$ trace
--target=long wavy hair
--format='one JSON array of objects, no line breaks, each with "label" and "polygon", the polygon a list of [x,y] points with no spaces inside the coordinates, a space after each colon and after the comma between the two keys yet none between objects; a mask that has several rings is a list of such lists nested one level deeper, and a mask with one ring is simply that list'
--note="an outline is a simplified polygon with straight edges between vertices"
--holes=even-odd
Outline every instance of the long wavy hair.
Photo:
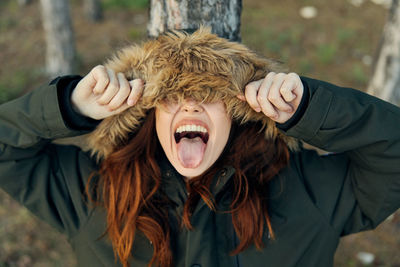
[{"label": "long wavy hair", "polygon": [[[126,144],[117,148],[101,163],[98,182],[94,183],[91,178],[88,183],[87,192],[90,198],[95,193],[99,197],[91,199],[104,206],[107,212],[107,228],[106,232],[111,240],[116,258],[118,257],[124,267],[129,266],[128,262],[137,230],[141,231],[152,243],[154,251],[149,265],[156,264],[163,267],[173,266],[173,258],[171,246],[170,228],[168,216],[169,199],[161,190],[161,171],[155,156],[163,152],[157,138],[155,127],[155,113],[153,108],[148,114],[138,132],[134,134]],[[190,194],[185,203],[181,220],[182,226],[192,230],[191,215],[200,198],[204,201],[212,211],[218,212],[210,187],[213,178],[222,165],[229,164],[235,168],[235,173],[231,181],[232,200],[229,211],[232,215],[232,222],[240,243],[230,254],[235,255],[253,244],[260,250],[263,246],[262,238],[266,227],[273,239],[274,236],[268,211],[268,182],[289,162],[289,152],[286,144],[281,139],[271,140],[266,140],[262,130],[264,126],[260,123],[249,123],[239,126],[233,121],[230,139],[223,153],[216,163],[202,176],[193,178],[187,181],[187,189]]]}]

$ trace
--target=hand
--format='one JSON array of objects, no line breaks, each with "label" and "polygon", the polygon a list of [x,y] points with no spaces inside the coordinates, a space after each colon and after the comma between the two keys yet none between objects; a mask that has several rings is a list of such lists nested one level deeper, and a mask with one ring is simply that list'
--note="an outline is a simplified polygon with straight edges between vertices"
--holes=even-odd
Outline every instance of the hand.
[{"label": "hand", "polygon": [[283,123],[290,119],[296,111],[299,105],[303,95],[304,88],[299,76],[294,73],[284,74],[286,73],[277,73],[271,72],[263,79],[249,83],[245,88],[245,95],[238,95],[237,97],[243,101],[247,101],[251,108],[258,112],[262,112],[271,119],[279,123]]},{"label": "hand", "polygon": [[136,104],[143,92],[144,82],[140,79],[136,79],[128,82],[123,73],[116,73],[112,70],[101,65],[100,65],[93,68],[77,85],[72,93],[71,100],[73,109],[82,115],[98,120],[117,114]]}]

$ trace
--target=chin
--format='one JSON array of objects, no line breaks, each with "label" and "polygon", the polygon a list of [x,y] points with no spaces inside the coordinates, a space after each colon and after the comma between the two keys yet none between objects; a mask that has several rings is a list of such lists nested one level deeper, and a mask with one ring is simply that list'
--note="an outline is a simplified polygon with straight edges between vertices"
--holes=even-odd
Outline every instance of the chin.
[{"label": "chin", "polygon": [[201,163],[198,167],[191,168],[187,168],[183,167],[180,163],[171,164],[173,165],[173,166],[179,174],[189,179],[191,178],[200,176],[206,172],[209,167],[204,166],[203,167]]}]

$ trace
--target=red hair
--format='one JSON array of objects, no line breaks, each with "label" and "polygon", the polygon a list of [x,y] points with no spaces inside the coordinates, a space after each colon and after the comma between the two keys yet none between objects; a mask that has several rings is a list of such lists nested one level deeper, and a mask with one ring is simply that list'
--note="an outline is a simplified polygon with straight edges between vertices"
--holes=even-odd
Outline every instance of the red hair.
[{"label": "red hair", "polygon": [[[99,190],[101,201],[107,212],[107,233],[111,240],[115,254],[124,266],[129,266],[128,262],[131,252],[136,232],[141,231],[152,243],[154,251],[149,266],[155,263],[163,267],[173,265],[173,257],[170,245],[170,229],[168,217],[168,209],[170,201],[166,195],[161,192],[161,171],[156,160],[156,156],[163,152],[156,135],[155,126],[155,113],[153,108],[144,121],[142,127],[130,139],[127,143],[113,151],[102,163],[99,171],[100,177],[99,183],[95,183],[90,179],[87,188],[88,195],[94,189]],[[190,194],[184,206],[182,217],[182,223],[187,229],[192,230],[191,215],[197,203],[201,198],[213,211],[218,212],[210,188],[213,177],[221,167],[228,164],[234,167],[236,171],[231,181],[232,198],[231,209],[233,225],[240,242],[232,253],[236,254],[244,250],[253,243],[260,250],[263,246],[262,240],[265,224],[273,238],[273,233],[267,209],[268,201],[268,182],[288,163],[289,155],[287,146],[281,139],[271,140],[266,140],[262,131],[264,127],[261,123],[249,123],[239,126],[233,123],[231,138],[221,157],[204,175],[188,180],[187,189]]]}]

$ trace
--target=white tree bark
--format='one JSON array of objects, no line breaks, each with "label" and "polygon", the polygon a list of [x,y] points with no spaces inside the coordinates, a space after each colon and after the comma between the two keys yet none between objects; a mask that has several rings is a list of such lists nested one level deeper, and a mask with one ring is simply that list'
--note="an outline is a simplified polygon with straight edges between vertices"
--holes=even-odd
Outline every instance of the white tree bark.
[{"label": "white tree bark", "polygon": [[85,13],[88,19],[93,22],[98,22],[102,20],[103,18],[103,14],[101,4],[102,3],[98,0],[84,0],[84,7]]},{"label": "white tree bark", "polygon": [[150,19],[148,25],[148,35],[151,37],[156,37],[163,32],[174,29],[186,30],[190,32],[198,29],[200,25],[210,26],[213,32],[222,37],[235,41],[240,41],[240,18],[242,6],[242,0],[155,0],[150,0]]},{"label": "white tree bark", "polygon": [[375,65],[375,69],[368,88],[368,93],[372,94],[380,98],[400,106],[400,9],[399,0],[393,0],[388,19],[384,27],[383,33],[377,59]]},{"label": "white tree bark", "polygon": [[46,54],[46,70],[49,76],[53,77],[72,73],[74,69],[76,55],[74,43],[73,29],[72,28],[68,0],[41,0],[43,22],[46,38],[47,49]]}]

